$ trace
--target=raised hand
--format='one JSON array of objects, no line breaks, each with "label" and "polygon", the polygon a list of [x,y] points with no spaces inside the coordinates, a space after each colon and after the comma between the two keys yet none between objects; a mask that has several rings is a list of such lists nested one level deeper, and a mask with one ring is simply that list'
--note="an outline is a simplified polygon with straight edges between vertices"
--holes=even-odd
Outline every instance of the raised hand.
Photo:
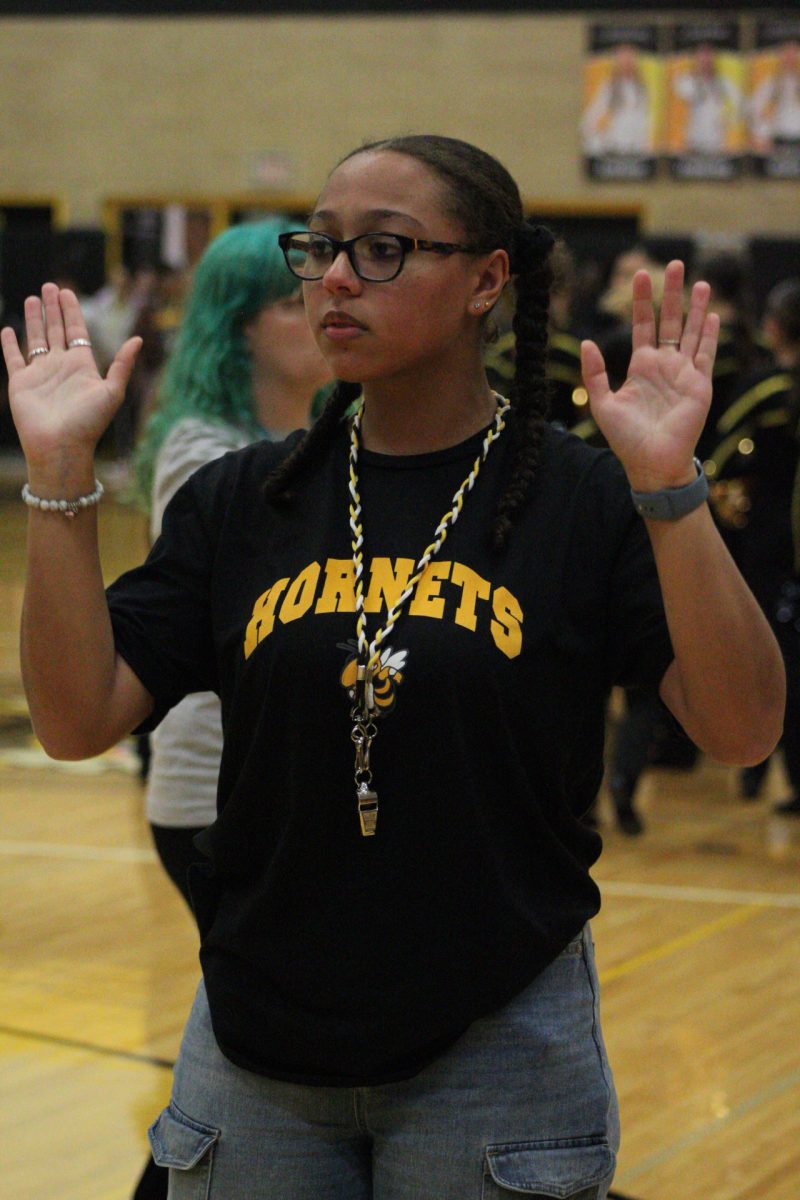
[{"label": "raised hand", "polygon": [[675,259],[666,268],[663,298],[658,326],[653,305],[651,279],[646,271],[638,271],[633,281],[632,343],[633,351],[625,384],[616,392],[611,391],[602,355],[595,342],[585,341],[581,348],[583,377],[595,421],[625,469],[633,490],[651,491],[683,485],[696,477],[692,456],[711,402],[713,366],[719,333],[719,316],[708,312],[710,285],[700,281],[693,286],[687,318],[683,320],[683,264]]},{"label": "raised hand", "polygon": [[71,473],[71,461],[78,470],[93,453],[96,445],[120,405],[142,340],[132,337],[121,347],[103,380],[98,371],[89,344],[88,331],[75,294],[50,283],[43,285],[41,298],[29,297],[25,303],[25,315],[28,362],[24,359],[13,329],[3,328],[0,338],[9,377],[9,397],[12,414],[29,468],[67,481]]}]

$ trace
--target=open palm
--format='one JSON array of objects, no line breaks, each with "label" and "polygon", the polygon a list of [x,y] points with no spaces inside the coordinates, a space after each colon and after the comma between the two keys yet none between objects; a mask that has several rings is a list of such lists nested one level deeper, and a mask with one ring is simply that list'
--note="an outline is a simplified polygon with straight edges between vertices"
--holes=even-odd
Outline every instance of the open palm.
[{"label": "open palm", "polygon": [[26,364],[13,329],[3,329],[0,338],[9,378],[9,398],[13,419],[28,463],[52,461],[55,456],[69,455],[71,450],[93,450],[122,402],[141,339],[130,338],[118,352],[104,380],[99,374],[89,345],[70,346],[76,339],[88,342],[88,333],[76,296],[69,290],[60,290],[53,284],[44,284],[41,298],[29,297],[25,303],[26,337],[29,359]]},{"label": "open palm", "polygon": [[695,474],[692,464],[694,450],[708,412],[712,391],[712,373],[719,331],[719,317],[708,312],[709,285],[700,281],[694,285],[685,323],[682,310],[683,264],[673,260],[666,269],[663,301],[657,330],[650,278],[646,271],[639,271],[633,280],[632,353],[627,378],[618,391],[611,391],[601,351],[593,341],[582,343],[583,374],[594,419],[623,466],[634,490],[651,491],[688,482]]}]

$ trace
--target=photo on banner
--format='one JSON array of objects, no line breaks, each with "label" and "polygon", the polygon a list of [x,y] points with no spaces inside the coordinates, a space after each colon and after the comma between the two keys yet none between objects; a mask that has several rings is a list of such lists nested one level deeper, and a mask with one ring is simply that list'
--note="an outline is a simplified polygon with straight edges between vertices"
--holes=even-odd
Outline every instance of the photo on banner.
[{"label": "photo on banner", "polygon": [[740,33],[737,20],[713,20],[678,24],[672,30],[672,49],[667,58],[666,151],[673,178],[688,180],[727,180],[736,177],[744,167],[748,148],[744,100],[745,63],[740,47]]},{"label": "photo on banner", "polygon": [[755,47],[750,57],[748,78],[747,113],[751,149],[756,171],[763,176],[780,179],[800,179],[800,16],[760,20],[756,23]]},{"label": "photo on banner", "polygon": [[657,30],[655,26],[619,25],[590,26],[588,52],[584,67],[581,139],[585,168],[590,177],[600,180],[641,180],[653,177],[656,171],[663,114],[663,67],[657,53]]}]

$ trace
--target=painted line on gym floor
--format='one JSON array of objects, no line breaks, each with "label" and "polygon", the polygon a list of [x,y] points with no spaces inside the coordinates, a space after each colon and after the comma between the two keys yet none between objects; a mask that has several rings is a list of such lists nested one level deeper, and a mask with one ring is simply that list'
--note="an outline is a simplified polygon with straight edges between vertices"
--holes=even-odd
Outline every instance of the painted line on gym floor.
[{"label": "painted line on gym floor", "polygon": [[735,1121],[749,1115],[765,1104],[780,1097],[795,1088],[800,1088],[800,1071],[793,1071],[737,1104],[724,1115],[682,1136],[672,1143],[642,1159],[639,1163],[621,1172],[619,1182],[625,1186],[647,1172],[669,1162],[725,1128]]},{"label": "painted line on gym floor", "polygon": [[617,965],[598,972],[601,985],[631,974],[635,971],[716,935],[724,930],[739,925],[766,910],[762,906],[746,905],[695,928],[680,936],[663,943],[623,961]]},{"label": "painted line on gym floor", "polygon": [[104,1046],[71,1038],[30,1031],[0,1024],[0,1034],[24,1040],[42,1042],[73,1050],[131,1061],[170,1070],[174,1068],[174,1061],[145,1053]]},{"label": "painted line on gym floor", "polygon": [[641,899],[674,900],[701,903],[747,905],[792,909],[800,909],[800,893],[774,893],[698,887],[687,885],[652,884],[604,880],[598,877],[595,881],[604,895]]},{"label": "painted line on gym floor", "polygon": [[114,863],[131,862],[157,863],[158,859],[154,850],[143,848],[110,846],[106,847],[29,841],[0,840],[0,855],[24,857],[35,857],[68,860],[84,862],[91,861]]}]

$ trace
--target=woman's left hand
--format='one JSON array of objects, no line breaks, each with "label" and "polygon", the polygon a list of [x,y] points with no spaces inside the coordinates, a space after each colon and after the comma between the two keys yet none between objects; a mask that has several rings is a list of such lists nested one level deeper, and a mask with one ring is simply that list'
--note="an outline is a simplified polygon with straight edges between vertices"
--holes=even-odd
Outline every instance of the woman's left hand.
[{"label": "woman's left hand", "polygon": [[657,328],[650,277],[646,271],[638,271],[633,281],[632,338],[633,351],[625,384],[616,392],[611,391],[602,354],[595,342],[584,341],[581,348],[582,368],[593,416],[613,452],[621,460],[633,490],[646,492],[684,485],[697,477],[692,458],[708,412],[712,393],[712,373],[719,332],[719,316],[708,312],[710,289],[705,281],[694,284],[685,323],[683,316],[683,263],[675,259],[666,267],[663,299]]}]

